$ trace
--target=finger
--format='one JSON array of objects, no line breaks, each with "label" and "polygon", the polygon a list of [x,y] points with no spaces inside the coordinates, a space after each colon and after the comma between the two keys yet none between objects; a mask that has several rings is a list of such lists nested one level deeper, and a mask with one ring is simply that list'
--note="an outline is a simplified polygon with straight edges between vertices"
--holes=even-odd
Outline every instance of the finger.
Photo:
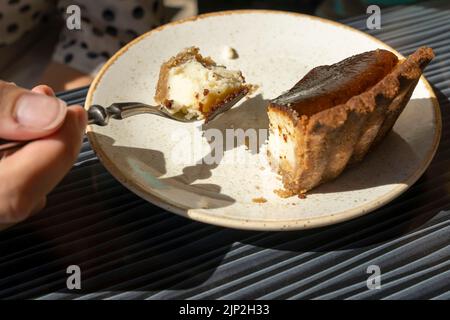
[{"label": "finger", "polygon": [[[64,121],[67,111],[66,103],[54,97],[50,97],[46,94],[42,94],[26,90],[18,87],[11,83],[0,81],[0,137],[4,139],[13,140],[32,140],[46,136],[58,130]],[[48,89],[41,88],[36,89],[40,92],[44,92],[49,93]]]},{"label": "finger", "polygon": [[46,85],[39,85],[35,87],[30,91],[32,91],[36,93],[43,94],[54,98],[55,94],[54,90],[50,87]]},{"label": "finger", "polygon": [[80,149],[83,135],[87,120],[85,110],[79,106],[68,107],[66,120],[59,131],[43,139],[31,142],[10,156],[0,161],[0,221],[7,222],[19,221],[29,216],[42,200],[57,184],[70,169],[77,157]]}]

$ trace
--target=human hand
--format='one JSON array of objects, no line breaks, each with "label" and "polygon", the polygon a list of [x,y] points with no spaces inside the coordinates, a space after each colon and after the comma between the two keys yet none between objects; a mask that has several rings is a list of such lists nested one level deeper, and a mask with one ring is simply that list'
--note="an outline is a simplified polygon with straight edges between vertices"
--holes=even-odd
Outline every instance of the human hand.
[{"label": "human hand", "polygon": [[34,140],[15,152],[0,159],[0,223],[11,223],[20,221],[43,208],[46,202],[46,195],[51,191],[70,169],[78,154],[87,120],[85,112],[81,106],[75,106],[67,107],[63,101],[55,98],[53,90],[46,86],[39,86],[30,91],[18,87],[11,83],[0,81],[0,138],[11,140]]}]

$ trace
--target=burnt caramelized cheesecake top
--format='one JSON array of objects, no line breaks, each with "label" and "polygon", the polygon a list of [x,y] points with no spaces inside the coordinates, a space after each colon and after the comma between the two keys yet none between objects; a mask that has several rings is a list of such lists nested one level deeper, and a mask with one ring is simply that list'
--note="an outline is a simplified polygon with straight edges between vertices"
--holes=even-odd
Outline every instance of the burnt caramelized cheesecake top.
[{"label": "burnt caramelized cheesecake top", "polygon": [[287,107],[293,109],[300,115],[310,116],[321,111],[346,102],[351,98],[362,93],[383,79],[398,64],[398,59],[396,55],[386,50],[378,49],[353,56],[335,64],[316,67],[309,72],[292,88],[275,99],[270,102],[273,107]]}]

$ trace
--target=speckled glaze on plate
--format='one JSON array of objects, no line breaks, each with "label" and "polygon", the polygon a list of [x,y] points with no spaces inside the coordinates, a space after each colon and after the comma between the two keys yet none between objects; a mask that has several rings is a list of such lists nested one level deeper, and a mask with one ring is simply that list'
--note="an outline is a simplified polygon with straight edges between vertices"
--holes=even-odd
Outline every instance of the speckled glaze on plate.
[{"label": "speckled glaze on plate", "polygon": [[[89,126],[88,135],[92,146],[107,169],[125,186],[143,198],[165,209],[195,220],[227,227],[257,230],[296,230],[327,225],[350,219],[369,212],[391,201],[410,187],[427,168],[438,146],[441,130],[441,121],[438,102],[427,81],[422,77],[410,101],[390,134],[362,163],[344,172],[338,179],[312,190],[304,200],[294,197],[282,199],[272,191],[282,187],[279,179],[266,165],[263,141],[258,141],[260,152],[251,151],[242,143],[229,148],[218,165],[206,162],[212,146],[201,136],[202,122],[181,123],[149,115],[136,116],[122,121],[112,121],[107,127]],[[86,105],[97,104],[106,105],[122,101],[139,101],[152,104],[160,65],[185,47],[197,45],[203,54],[212,56],[217,62],[231,68],[241,70],[249,83],[257,84],[259,88],[250,98],[242,101],[224,115],[211,122],[207,127],[223,132],[227,129],[267,128],[268,122],[266,112],[267,100],[275,97],[298,81],[306,72],[315,66],[334,63],[351,55],[378,48],[394,50],[378,40],[361,32],[337,23],[301,14],[253,10],[224,12],[205,15],[160,27],[133,41],[112,57],[96,77],[88,93]],[[240,58],[228,61],[222,55],[225,45],[237,49]]]}]

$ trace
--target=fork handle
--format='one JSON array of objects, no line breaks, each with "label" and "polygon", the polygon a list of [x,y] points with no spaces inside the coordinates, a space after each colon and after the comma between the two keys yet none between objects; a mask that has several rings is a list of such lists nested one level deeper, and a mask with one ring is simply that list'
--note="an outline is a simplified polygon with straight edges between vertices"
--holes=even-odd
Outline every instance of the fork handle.
[{"label": "fork handle", "polygon": [[[89,125],[93,125],[106,126],[111,118],[119,120],[135,115],[145,113],[152,113],[167,117],[160,109],[158,106],[152,106],[136,102],[126,102],[122,103],[114,103],[106,108],[100,105],[93,105],[88,108],[87,112]],[[0,139],[0,159],[3,152],[16,149],[28,143],[30,141],[11,141]]]},{"label": "fork handle", "polygon": [[91,105],[87,111],[88,115],[88,124],[93,124],[101,126],[106,126],[111,118],[119,120],[127,118],[136,115],[145,113],[158,114],[156,115],[167,117],[167,115],[161,111],[160,106],[153,106],[141,103],[135,102],[125,102],[121,103],[114,103],[106,108],[102,106],[98,105]]},{"label": "fork handle", "polygon": [[[91,124],[106,125],[110,117],[105,108],[97,105],[94,105],[89,108],[87,112],[88,116],[88,123]],[[6,151],[12,151],[21,147],[25,145],[31,141],[14,141],[10,140],[0,139],[0,160],[2,156]]]},{"label": "fork handle", "polygon": [[[108,123],[110,117],[116,118],[120,117],[120,112],[118,113],[116,109],[115,112],[113,112],[107,108],[97,105],[92,105],[87,111],[88,119],[88,123],[92,125],[93,124],[104,126]],[[12,151],[21,147],[25,145],[31,141],[15,141],[0,139],[0,160],[2,156],[6,151]]]}]

